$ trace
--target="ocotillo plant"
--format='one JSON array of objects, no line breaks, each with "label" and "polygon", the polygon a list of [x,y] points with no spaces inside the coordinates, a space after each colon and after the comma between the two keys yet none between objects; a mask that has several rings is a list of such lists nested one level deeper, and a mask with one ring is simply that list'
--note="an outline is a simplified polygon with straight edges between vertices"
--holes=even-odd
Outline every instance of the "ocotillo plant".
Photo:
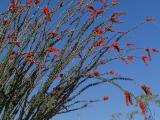
[{"label": "ocotillo plant", "polygon": [[[147,114],[145,107],[145,103],[141,98],[137,97],[120,86],[116,81],[118,80],[136,82],[136,81],[130,78],[126,78],[120,75],[116,72],[112,70],[106,70],[100,71],[98,68],[114,61],[121,61],[126,63],[131,62],[138,58],[146,64],[151,60],[150,48],[137,48],[133,43],[128,41],[124,42],[123,37],[143,24],[154,21],[154,18],[147,18],[139,24],[125,31],[116,30],[114,26],[121,24],[120,16],[126,14],[126,12],[120,11],[111,12],[111,9],[119,3],[118,1],[96,0],[17,0],[8,0],[9,4],[8,9],[0,13],[0,115],[2,120],[11,120],[15,119],[20,120],[47,120],[59,114],[73,111],[85,108],[91,103],[98,102],[98,100],[78,100],[76,97],[88,89],[98,85],[107,83],[112,84],[120,89],[125,95],[127,105],[138,104],[143,114]],[[152,93],[150,89],[147,85],[143,84],[141,86],[147,96],[151,97]],[[144,50],[144,55],[138,56],[130,54],[130,52],[135,50]],[[159,52],[155,47],[151,52]],[[104,96],[102,100],[108,100],[108,96]],[[97,81],[92,81],[89,79],[94,79]],[[133,103],[132,99],[135,99]]]}]

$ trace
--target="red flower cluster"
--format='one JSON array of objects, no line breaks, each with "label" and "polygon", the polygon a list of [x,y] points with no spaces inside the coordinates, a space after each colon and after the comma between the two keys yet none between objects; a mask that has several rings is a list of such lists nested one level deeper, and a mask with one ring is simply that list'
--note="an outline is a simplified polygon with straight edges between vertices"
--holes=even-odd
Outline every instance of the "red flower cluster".
[{"label": "red flower cluster", "polygon": [[124,92],[126,104],[128,107],[129,104],[133,105],[133,104],[130,93],[127,91]]},{"label": "red flower cluster", "polygon": [[[151,60],[151,55],[150,50],[151,49],[147,48],[144,50],[147,52],[147,56],[141,56],[142,61],[146,64],[147,64],[147,60]],[[152,52],[157,53],[160,51],[155,48],[152,48]]]},{"label": "red flower cluster", "polygon": [[117,0],[113,0],[112,3],[112,5],[114,5],[118,4],[118,1]]},{"label": "red flower cluster", "polygon": [[140,85],[141,87],[147,95],[152,95],[152,93],[150,89],[147,85],[143,84]]},{"label": "red flower cluster", "polygon": [[33,55],[35,53],[32,51],[28,51],[26,52],[19,52],[19,54],[23,55],[27,54],[28,55]]},{"label": "red flower cluster", "polygon": [[[100,14],[104,12],[104,10],[102,9],[98,9],[96,10],[92,5],[88,4],[85,2],[81,0],[76,1],[79,2],[77,3],[88,7],[89,11],[91,15],[98,14]],[[105,0],[98,0],[101,2],[105,2]]]},{"label": "red flower cluster", "polygon": [[160,51],[156,49],[157,48],[152,48],[152,51],[158,53]]},{"label": "red flower cluster", "polygon": [[96,10],[92,5],[88,5],[87,3],[87,6],[89,9],[90,14],[92,15],[96,14],[100,14],[104,12],[104,10],[102,9],[98,9]]},{"label": "red flower cluster", "polygon": [[134,62],[133,56],[127,56],[127,60],[133,62]]},{"label": "red flower cluster", "polygon": [[111,75],[113,75],[117,77],[118,77],[122,76],[120,75],[116,72],[113,70],[109,70],[107,73]]},{"label": "red flower cluster", "polygon": [[2,23],[4,24],[2,25],[5,25],[9,24],[9,20],[7,19],[3,19]]},{"label": "red flower cluster", "polygon": [[48,6],[44,6],[43,9],[44,14],[46,15],[46,19],[47,21],[51,21],[51,17],[50,12]]},{"label": "red flower cluster", "polygon": [[110,16],[110,21],[116,23],[120,23],[123,22],[119,20],[118,17],[119,16],[127,13],[123,12],[116,12],[114,13]]},{"label": "red flower cluster", "polygon": [[26,6],[31,6],[32,4],[31,0],[26,0]]},{"label": "red flower cluster", "polygon": [[57,32],[54,30],[53,30],[48,34],[52,37],[54,37],[58,36]]},{"label": "red flower cluster", "polygon": [[59,51],[61,49],[54,47],[47,47],[47,51],[51,52],[55,51]]},{"label": "red flower cluster", "polygon": [[119,48],[118,42],[114,41],[111,43],[111,47],[112,45],[119,53],[120,50],[120,46]]},{"label": "red flower cluster", "polygon": [[100,72],[97,70],[93,70],[93,75],[98,76],[100,75]]},{"label": "red flower cluster", "polygon": [[99,28],[98,28],[93,31],[97,36],[100,36],[103,32],[103,30]]},{"label": "red flower cluster", "polygon": [[149,60],[151,60],[151,58],[150,49],[148,48],[144,49],[146,50],[148,57]]},{"label": "red flower cluster", "polygon": [[107,96],[103,96],[102,100],[105,101],[106,101],[110,98]]},{"label": "red flower cluster", "polygon": [[115,71],[111,70],[110,69],[108,73],[112,75],[116,74],[115,73]]},{"label": "red flower cluster", "polygon": [[100,46],[100,45],[106,41],[104,40],[106,39],[102,38],[101,39],[93,44],[94,47]]},{"label": "red flower cluster", "polygon": [[144,102],[139,102],[138,104],[141,110],[141,113],[144,114],[146,113],[145,104]]},{"label": "red flower cluster", "polygon": [[148,64],[147,63],[148,56],[141,56],[141,58],[144,63],[144,64]]}]

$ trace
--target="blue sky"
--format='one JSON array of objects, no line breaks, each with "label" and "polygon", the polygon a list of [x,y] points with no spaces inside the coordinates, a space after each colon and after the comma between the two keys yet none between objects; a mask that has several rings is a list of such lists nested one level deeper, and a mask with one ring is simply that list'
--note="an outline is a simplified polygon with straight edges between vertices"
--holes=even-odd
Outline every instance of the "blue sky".
[{"label": "blue sky", "polygon": [[[147,16],[152,16],[158,19],[158,21],[154,23],[149,23],[141,27],[135,31],[129,34],[124,40],[129,41],[134,41],[138,46],[153,47],[160,49],[160,13],[160,9],[159,4],[160,6],[160,0],[121,0],[120,5],[116,7],[112,10],[125,11],[128,13],[122,18],[125,22],[122,26],[117,28],[120,29],[124,30],[130,28],[130,27],[135,25],[140,22]],[[110,116],[114,113],[120,112],[122,113],[126,113],[126,111],[138,110],[139,112],[139,109],[135,107],[126,107],[124,100],[123,93],[121,93],[118,89],[111,85],[107,84],[106,84],[90,89],[80,96],[79,99],[83,99],[87,98],[92,99],[101,99],[102,96],[106,95],[110,97],[109,101],[105,102],[101,102],[94,104],[91,105],[87,108],[82,110],[61,115],[56,115],[58,116],[53,119],[56,120],[63,120],[61,119],[70,120],[110,120]],[[149,64],[148,66],[145,66],[142,62],[138,61],[133,64],[126,65],[123,63],[115,62],[111,65],[109,67],[107,66],[109,69],[113,69],[117,71],[121,74],[136,79],[138,83],[140,83],[144,82],[152,88],[152,90],[155,94],[159,94],[160,90],[160,84],[159,86],[160,78],[159,74],[160,68],[160,53],[153,55],[153,59]],[[132,84],[128,82],[128,83],[124,82],[126,83],[121,83],[125,88],[130,90],[131,91],[135,91],[133,92],[137,95],[141,92],[142,92],[140,88],[136,85]],[[0,10],[2,10],[6,9],[9,0],[0,0]],[[136,120],[143,120],[143,116],[137,116]],[[160,108],[156,107],[153,107],[152,110],[158,111]],[[160,117],[156,111],[156,120]]]}]

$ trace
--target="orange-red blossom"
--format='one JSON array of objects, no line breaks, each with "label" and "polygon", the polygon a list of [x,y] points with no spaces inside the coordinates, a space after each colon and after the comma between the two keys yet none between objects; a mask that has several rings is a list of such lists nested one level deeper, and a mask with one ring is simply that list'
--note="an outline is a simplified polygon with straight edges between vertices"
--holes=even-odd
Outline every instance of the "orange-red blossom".
[{"label": "orange-red blossom", "polygon": [[147,95],[152,95],[152,93],[149,87],[143,83],[143,84],[140,85],[140,86],[144,91]]},{"label": "orange-red blossom", "polygon": [[133,104],[130,93],[127,91],[124,92],[124,94],[127,107],[129,104],[133,105]]},{"label": "orange-red blossom", "polygon": [[144,102],[140,102],[138,103],[140,110],[141,108],[141,113],[144,114],[146,113],[145,104]]},{"label": "orange-red blossom", "polygon": [[47,21],[51,21],[51,17],[50,12],[48,6],[44,6],[43,9],[44,14],[46,15],[46,19]]}]

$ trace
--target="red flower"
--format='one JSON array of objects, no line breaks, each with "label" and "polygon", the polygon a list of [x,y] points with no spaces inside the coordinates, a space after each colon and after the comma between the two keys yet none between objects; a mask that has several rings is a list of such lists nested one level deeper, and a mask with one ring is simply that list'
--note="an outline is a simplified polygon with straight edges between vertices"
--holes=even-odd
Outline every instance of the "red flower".
[{"label": "red flower", "polygon": [[141,58],[145,65],[146,64],[147,64],[146,60],[148,59],[148,56],[141,56]]},{"label": "red flower", "polygon": [[133,46],[135,44],[131,42],[126,42],[126,44],[125,42],[126,46]]},{"label": "red flower", "polygon": [[5,25],[9,24],[9,20],[7,19],[3,19],[2,23],[4,24],[2,25]]},{"label": "red flower", "polygon": [[118,4],[118,1],[117,0],[113,0],[112,3],[112,5],[114,5]]},{"label": "red flower", "polygon": [[100,45],[106,41],[104,40],[106,39],[102,38],[101,39],[93,44],[94,47],[100,46]]},{"label": "red flower", "polygon": [[97,70],[93,70],[93,74],[96,76],[99,76],[100,74],[101,73]]},{"label": "red flower", "polygon": [[88,8],[91,15],[96,14],[97,13],[93,6],[91,5],[87,5]]},{"label": "red flower", "polygon": [[108,73],[112,75],[116,74],[115,73],[115,71],[111,70],[109,70]]},{"label": "red flower", "polygon": [[141,110],[141,113],[144,114],[146,113],[145,104],[144,102],[139,102],[138,104]]},{"label": "red flower", "polygon": [[147,85],[143,84],[140,85],[140,86],[144,91],[147,95],[151,95],[152,97],[152,93],[150,89]]},{"label": "red flower", "polygon": [[33,55],[35,53],[32,51],[28,51],[26,52],[20,52],[17,54],[23,55],[27,54],[28,55]]},{"label": "red flower", "polygon": [[34,0],[34,3],[37,4],[39,3],[39,0]]},{"label": "red flower", "polygon": [[118,42],[113,41],[111,44],[113,46],[118,46]]},{"label": "red flower", "polygon": [[44,14],[46,15],[46,19],[47,21],[51,21],[51,16],[49,11],[48,6],[44,6],[43,9]]},{"label": "red flower", "polygon": [[100,14],[104,12],[104,10],[102,9],[97,9],[97,10],[91,5],[87,5],[88,8],[91,15],[98,14]]},{"label": "red flower", "polygon": [[116,72],[113,70],[109,70],[107,73],[111,75],[113,75],[117,77],[121,77],[121,75],[120,75]]},{"label": "red flower", "polygon": [[158,52],[157,53],[160,51],[155,48],[152,48],[153,53],[154,52]]},{"label": "red flower", "polygon": [[131,61],[132,63],[133,61],[133,56],[127,56],[127,60]]},{"label": "red flower", "polygon": [[54,47],[49,47],[48,46],[47,51],[51,52],[55,51],[59,51],[61,49]]},{"label": "red flower", "polygon": [[13,12],[15,12],[15,1],[14,0],[10,0],[10,5],[9,9]]},{"label": "red flower", "polygon": [[52,30],[50,33],[53,37],[58,35],[55,30]]},{"label": "red flower", "polygon": [[124,92],[126,104],[128,107],[129,104],[133,105],[133,104],[130,93],[127,91]]},{"label": "red flower", "polygon": [[32,4],[31,0],[26,0],[26,6],[31,6]]},{"label": "red flower", "polygon": [[100,44],[104,43],[105,41],[105,39],[104,38],[100,38],[99,43]]},{"label": "red flower", "polygon": [[102,99],[103,101],[107,101],[109,98],[108,96],[103,96]]},{"label": "red flower", "polygon": [[35,63],[35,62],[34,58],[30,57],[26,57],[24,60],[27,62],[30,62]]},{"label": "red flower", "polygon": [[93,6],[88,4],[86,4],[89,9],[91,10],[95,10]]},{"label": "red flower", "polygon": [[123,21],[118,20],[118,16],[120,15],[127,14],[124,12],[117,12],[113,13],[110,17],[110,21],[114,22],[115,23],[121,23]]},{"label": "red flower", "polygon": [[110,16],[110,21],[117,23],[119,23],[119,21],[118,21],[116,16],[115,15],[111,15],[113,16]]},{"label": "red flower", "polygon": [[102,35],[103,31],[103,30],[98,28],[93,31],[97,36],[100,36],[101,33]]},{"label": "red flower", "polygon": [[113,46],[119,53],[120,49],[120,46],[119,48],[118,42],[113,41],[111,44],[111,46]]},{"label": "red flower", "polygon": [[93,10],[91,9],[89,10],[91,15],[98,13],[95,11],[97,10]]},{"label": "red flower", "polygon": [[151,49],[147,48],[144,50],[146,51],[148,55],[148,59],[151,60],[150,50]]}]

